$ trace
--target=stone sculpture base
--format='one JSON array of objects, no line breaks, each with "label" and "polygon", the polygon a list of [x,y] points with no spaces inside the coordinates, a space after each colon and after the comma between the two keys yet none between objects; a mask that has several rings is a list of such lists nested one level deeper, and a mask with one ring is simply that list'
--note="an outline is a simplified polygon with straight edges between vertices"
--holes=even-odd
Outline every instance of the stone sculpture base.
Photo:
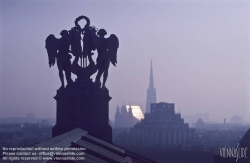
[{"label": "stone sculpture base", "polygon": [[57,91],[57,95],[54,97],[57,102],[57,107],[56,124],[52,130],[52,137],[54,137],[69,131],[76,128],[80,128],[88,132],[89,134],[108,142],[112,143],[112,130],[109,124],[109,102],[111,98],[107,89],[102,89],[100,88],[88,78],[81,77],[76,80],[73,84]]}]

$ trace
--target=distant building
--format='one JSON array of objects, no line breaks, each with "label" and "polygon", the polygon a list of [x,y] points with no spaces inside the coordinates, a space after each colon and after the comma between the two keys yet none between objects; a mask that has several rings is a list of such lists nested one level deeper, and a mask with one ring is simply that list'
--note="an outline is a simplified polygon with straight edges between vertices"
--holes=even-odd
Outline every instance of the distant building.
[{"label": "distant building", "polygon": [[195,128],[203,128],[205,124],[201,118],[199,118],[196,123],[195,126]]},{"label": "distant building", "polygon": [[151,103],[155,103],[157,102],[156,97],[156,90],[154,86],[153,75],[152,61],[151,61],[150,76],[149,84],[149,88],[147,89],[147,93],[146,108],[146,113],[149,113],[150,111],[150,105]]},{"label": "distant building", "polygon": [[197,120],[201,118],[202,119],[204,123],[209,123],[210,122],[209,115],[208,113],[197,113],[194,115],[184,116],[182,117],[186,120],[184,121],[190,124],[191,126],[192,124],[192,123],[197,121]]},{"label": "distant building", "polygon": [[35,114],[33,113],[30,113],[26,114],[27,119],[28,118],[32,118],[30,119],[35,118]]},{"label": "distant building", "polygon": [[134,125],[142,119],[144,118],[144,116],[139,106],[135,106],[127,105],[128,106],[123,105],[120,110],[119,106],[117,106],[116,110],[115,119],[115,123],[114,127],[119,128],[133,127]]},{"label": "distant building", "polygon": [[196,112],[195,117],[196,120],[200,119],[204,120],[202,121],[205,122],[205,123],[209,121],[209,114],[207,113],[197,113]]},{"label": "distant building", "polygon": [[22,131],[22,125],[20,124],[0,124],[0,133],[8,132],[12,133],[18,131]]},{"label": "distant building", "polygon": [[140,120],[144,119],[144,115],[140,107],[141,106],[127,105],[126,106],[127,112],[129,112],[130,106],[132,108],[132,112],[133,116],[139,120]]},{"label": "distant building", "polygon": [[29,113],[24,117],[10,117],[4,118],[0,120],[0,123],[4,124],[15,123],[26,123],[24,122],[33,123],[37,123],[38,118],[36,117],[35,116],[33,113]]},{"label": "distant building", "polygon": [[42,119],[40,124],[43,125],[49,125],[49,123],[47,119]]},{"label": "distant building", "polygon": [[244,121],[242,117],[240,116],[236,116],[236,115],[232,117],[231,116],[230,123],[235,124],[240,124],[244,123]]},{"label": "distant building", "polygon": [[197,130],[231,130],[240,129],[244,129],[250,126],[246,124],[241,124],[225,123],[226,124],[222,123],[205,123],[203,120],[204,124],[205,125],[201,125],[200,121],[199,124],[200,125],[196,125],[196,122],[195,124],[195,125],[194,125]]},{"label": "distant building", "polygon": [[153,146],[157,145],[165,147],[173,146],[177,146],[183,144],[188,143],[191,138],[192,140],[195,131],[193,128],[189,128],[189,125],[186,123],[184,123],[184,119],[182,118],[180,113],[176,114],[175,112],[174,103],[171,103],[162,102],[158,103],[152,103],[151,106],[151,112],[144,115],[145,116],[143,120],[135,125],[134,128],[131,129],[132,139],[135,143],[133,144],[140,146]]},{"label": "distant building", "polygon": [[[210,129],[206,129],[202,128],[202,129],[197,128],[195,131],[194,138],[192,141],[192,145],[195,146],[200,146],[202,150],[213,150],[214,152],[219,154],[220,152],[220,148],[225,147],[231,147],[229,148],[235,147],[246,131],[248,129],[241,127],[243,128],[238,128],[227,130],[213,129],[215,130]],[[207,125],[206,123],[205,126]]]}]

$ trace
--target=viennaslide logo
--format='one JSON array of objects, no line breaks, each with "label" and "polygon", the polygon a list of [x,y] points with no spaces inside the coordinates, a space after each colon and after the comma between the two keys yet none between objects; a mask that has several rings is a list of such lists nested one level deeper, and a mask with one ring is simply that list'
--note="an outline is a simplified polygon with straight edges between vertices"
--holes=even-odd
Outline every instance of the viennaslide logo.
[{"label": "viennaslide logo", "polygon": [[224,158],[230,158],[228,157],[235,158],[236,158],[236,162],[239,160],[237,159],[243,158],[247,158],[247,147],[243,148],[239,148],[239,144],[238,143],[236,148],[228,148],[226,147],[220,148],[220,156]]}]

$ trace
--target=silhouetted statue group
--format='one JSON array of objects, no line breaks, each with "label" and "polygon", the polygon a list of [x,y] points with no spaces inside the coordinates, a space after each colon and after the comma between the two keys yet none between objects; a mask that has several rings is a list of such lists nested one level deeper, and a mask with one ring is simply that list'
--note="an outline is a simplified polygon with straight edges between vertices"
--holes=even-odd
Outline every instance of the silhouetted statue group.
[{"label": "silhouetted statue group", "polygon": [[[112,34],[107,38],[104,36],[108,34],[105,29],[97,29],[93,26],[90,26],[90,20],[85,16],[79,16],[75,21],[75,26],[68,31],[63,29],[60,34],[62,38],[58,39],[52,34],[46,38],[46,47],[49,59],[49,67],[53,66],[56,61],[59,71],[59,75],[61,82],[62,86],[59,88],[65,88],[63,70],[65,73],[67,83],[69,86],[74,82],[71,78],[71,73],[76,74],[78,78],[84,73],[89,77],[93,74],[98,70],[98,72],[96,76],[95,83],[98,87],[101,87],[101,83],[100,79],[103,74],[103,79],[102,88],[106,88],[105,85],[108,75],[108,70],[110,62],[115,66],[117,62],[117,50],[119,46],[119,41],[116,35]],[[86,25],[82,29],[78,22],[83,19],[87,21]],[[98,54],[97,58],[96,63],[93,61],[92,56],[96,49]],[[71,64],[72,55],[75,57],[73,62]],[[83,42],[83,46],[82,48],[81,39]],[[88,59],[89,63],[87,66],[87,60]],[[80,60],[80,66],[79,63],[79,58]]]}]

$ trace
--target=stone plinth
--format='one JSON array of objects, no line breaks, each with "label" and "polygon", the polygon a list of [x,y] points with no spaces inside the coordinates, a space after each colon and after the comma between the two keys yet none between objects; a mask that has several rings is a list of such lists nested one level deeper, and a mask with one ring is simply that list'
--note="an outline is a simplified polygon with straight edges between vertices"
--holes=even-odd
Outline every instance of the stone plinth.
[{"label": "stone plinth", "polygon": [[57,91],[57,95],[54,97],[57,102],[57,113],[56,118],[57,116],[56,124],[52,130],[52,136],[54,137],[69,131],[75,128],[80,128],[88,132],[89,134],[108,142],[112,143],[112,130],[109,124],[109,102],[111,98],[107,89],[102,89],[95,85],[92,80],[86,77],[81,77],[76,80],[73,84],[68,87],[61,89]]}]

